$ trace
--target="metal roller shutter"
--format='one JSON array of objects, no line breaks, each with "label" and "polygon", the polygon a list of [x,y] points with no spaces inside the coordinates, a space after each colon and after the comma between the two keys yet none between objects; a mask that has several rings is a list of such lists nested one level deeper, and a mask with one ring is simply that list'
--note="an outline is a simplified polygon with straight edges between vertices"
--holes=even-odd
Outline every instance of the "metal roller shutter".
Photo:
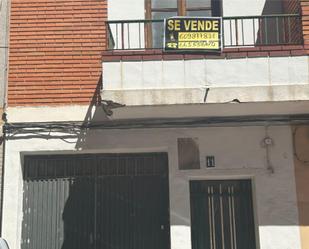
[{"label": "metal roller shutter", "polygon": [[169,237],[169,209],[168,168],[167,155],[163,153],[150,153],[148,154],[119,154],[28,156],[24,157],[24,191],[22,241],[22,249],[95,249],[99,248],[114,249],[153,249],[161,248],[166,249],[170,248]]}]

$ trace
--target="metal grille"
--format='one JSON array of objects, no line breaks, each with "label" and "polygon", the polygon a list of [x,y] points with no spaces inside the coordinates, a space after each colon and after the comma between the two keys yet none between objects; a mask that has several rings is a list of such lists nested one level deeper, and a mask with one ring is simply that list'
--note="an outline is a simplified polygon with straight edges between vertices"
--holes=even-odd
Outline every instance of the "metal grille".
[{"label": "metal grille", "polygon": [[[301,16],[298,14],[277,14],[276,15],[246,16],[223,17],[222,21],[223,33],[222,42],[224,48],[235,47],[242,47],[246,46],[253,47],[273,45],[298,45],[303,43],[302,34]],[[163,42],[164,38],[164,19],[157,19],[155,20],[130,20],[106,21],[108,32],[107,38],[108,50],[134,50],[157,49],[162,49],[164,46]]]},{"label": "metal grille", "polygon": [[82,155],[26,156],[24,160],[24,191],[22,239],[21,249],[95,249],[99,248],[114,249],[131,249],[158,248],[169,249],[169,219],[168,178],[167,155],[163,153],[150,153],[148,154],[118,154]]},{"label": "metal grille", "polygon": [[252,202],[251,181],[247,180],[241,180],[237,181],[190,181],[191,212],[192,246],[193,249],[254,249],[256,244],[255,241],[255,232]]}]

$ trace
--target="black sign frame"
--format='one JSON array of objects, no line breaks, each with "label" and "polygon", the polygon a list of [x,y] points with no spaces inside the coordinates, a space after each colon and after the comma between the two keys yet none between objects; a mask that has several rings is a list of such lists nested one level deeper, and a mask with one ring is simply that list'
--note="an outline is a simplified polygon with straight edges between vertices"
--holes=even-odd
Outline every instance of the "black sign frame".
[{"label": "black sign frame", "polygon": [[[164,38],[163,43],[165,52],[196,52],[217,53],[221,53],[223,48],[223,24],[222,17],[182,17],[177,16],[164,19]],[[208,30],[192,30],[192,24],[189,28],[188,21],[197,21],[201,21],[205,23],[204,29],[206,29],[206,23],[210,25],[211,22],[211,28],[207,27]],[[169,20],[178,21],[178,30],[168,30],[168,24]],[[213,29],[215,22],[219,22],[217,26],[218,30]],[[195,47],[190,47],[185,45],[198,45]],[[178,39],[180,35],[182,35],[182,39]],[[200,27],[204,27],[201,24]],[[198,25],[196,28],[199,29]],[[213,46],[215,48],[210,48]]]}]

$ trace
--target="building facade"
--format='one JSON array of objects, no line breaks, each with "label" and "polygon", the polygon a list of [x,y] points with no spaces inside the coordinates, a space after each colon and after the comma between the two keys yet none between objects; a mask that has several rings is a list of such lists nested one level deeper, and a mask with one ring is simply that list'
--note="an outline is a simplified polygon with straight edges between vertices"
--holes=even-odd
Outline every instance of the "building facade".
[{"label": "building facade", "polygon": [[[7,122],[5,126],[5,160],[2,235],[13,249],[59,248],[104,248],[241,249],[305,249],[309,247],[309,197],[307,180],[309,176],[308,138],[309,78],[308,44],[309,0],[292,1],[244,0],[199,1],[121,0],[73,0],[39,1],[11,0],[9,57]],[[164,18],[179,16],[193,17],[222,17],[222,52],[186,51],[169,52],[164,50]]]},{"label": "building facade", "polygon": [[[2,132],[3,118],[3,111],[6,105],[6,95],[7,77],[7,73],[8,51],[8,21],[9,5],[8,1],[1,1],[0,8],[0,28],[1,32],[0,37],[0,69],[1,67],[0,76],[0,100],[1,106],[0,110],[1,120],[1,128],[0,151],[0,206],[0,214],[2,213],[2,204],[3,184],[3,156],[4,150],[3,152],[4,141]],[[3,216],[0,215],[0,221]],[[0,232],[1,235],[1,229]]]}]

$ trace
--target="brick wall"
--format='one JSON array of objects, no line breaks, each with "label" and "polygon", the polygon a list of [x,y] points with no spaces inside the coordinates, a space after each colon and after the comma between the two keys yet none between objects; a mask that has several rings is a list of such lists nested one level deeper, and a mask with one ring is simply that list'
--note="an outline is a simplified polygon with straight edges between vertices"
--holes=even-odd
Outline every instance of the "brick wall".
[{"label": "brick wall", "polygon": [[309,54],[309,0],[300,0],[301,5],[302,21],[303,33],[303,37],[305,49],[306,49],[308,54]]},{"label": "brick wall", "polygon": [[8,106],[34,105],[88,104],[94,93],[101,75],[101,54],[105,47],[105,27],[104,22],[107,18],[107,0],[12,0],[11,5],[10,28],[9,78],[8,97]]}]

